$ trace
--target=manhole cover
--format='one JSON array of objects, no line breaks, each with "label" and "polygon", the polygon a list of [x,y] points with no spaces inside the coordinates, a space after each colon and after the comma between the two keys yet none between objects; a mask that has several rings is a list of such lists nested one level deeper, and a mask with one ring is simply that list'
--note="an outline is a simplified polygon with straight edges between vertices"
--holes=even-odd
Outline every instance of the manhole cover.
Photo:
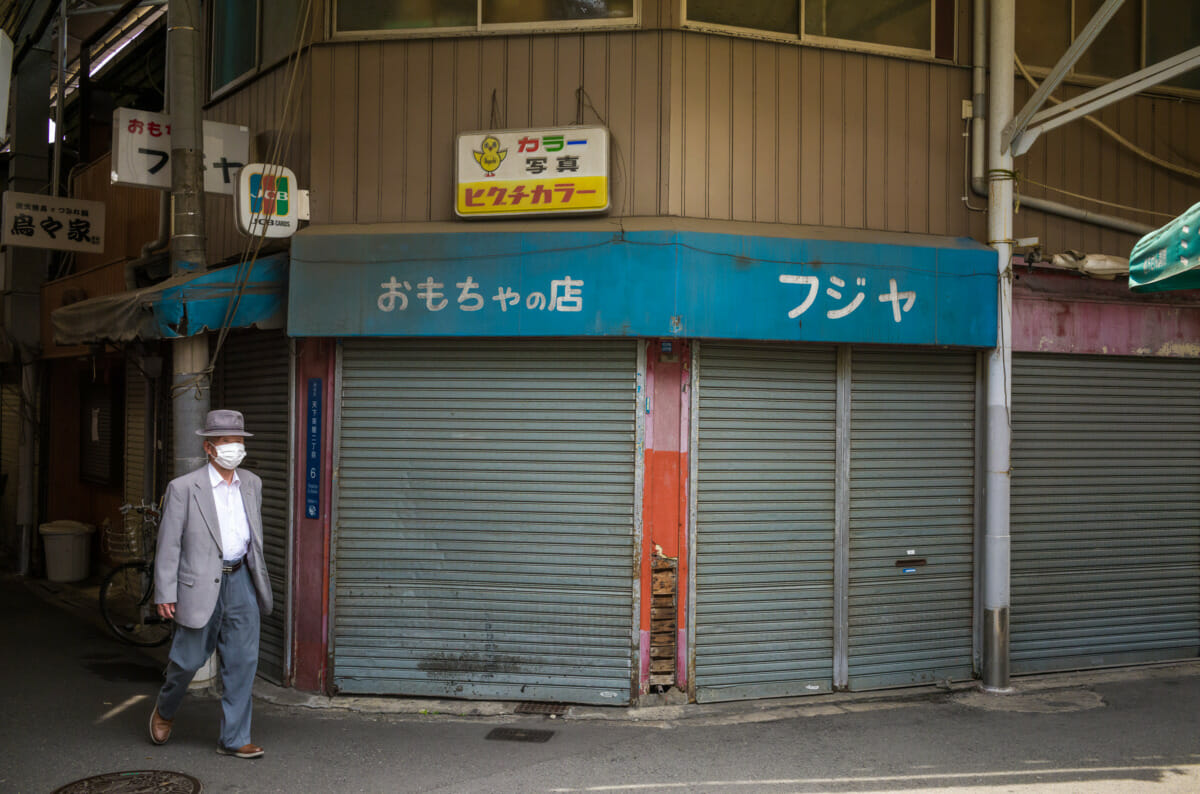
[{"label": "manhole cover", "polygon": [[523,702],[516,706],[513,713],[527,714],[565,715],[570,707],[566,704],[556,703]]},{"label": "manhole cover", "polygon": [[139,770],[108,773],[73,782],[55,790],[54,794],[136,794],[199,794],[202,789],[201,783],[191,776],[176,772],[152,770]]},{"label": "manhole cover", "polygon": [[490,740],[526,742],[533,743],[543,743],[549,740],[556,732],[545,730],[531,730],[505,727],[494,729],[486,735],[485,739]]}]

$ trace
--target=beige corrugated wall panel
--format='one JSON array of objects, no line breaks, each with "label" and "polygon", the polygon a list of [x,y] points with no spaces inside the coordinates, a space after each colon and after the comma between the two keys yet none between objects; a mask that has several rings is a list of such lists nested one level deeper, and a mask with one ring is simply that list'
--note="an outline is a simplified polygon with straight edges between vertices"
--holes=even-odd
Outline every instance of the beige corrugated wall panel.
[{"label": "beige corrugated wall panel", "polygon": [[358,148],[359,106],[358,66],[358,54],[364,45],[352,48],[340,47],[333,50],[332,83],[336,88],[327,107],[336,121],[330,155],[332,166],[330,189],[330,220],[334,223],[348,223],[356,220],[359,168],[370,169],[370,164],[362,160]]},{"label": "beige corrugated wall panel", "polygon": [[[887,106],[888,91],[887,76],[887,61],[876,58],[867,59],[865,94],[866,105],[870,110],[869,120],[864,129],[865,145],[864,160],[866,167],[863,179],[868,183],[875,182],[875,175],[883,174],[888,152],[888,127],[880,111]],[[884,228],[887,221],[887,194],[880,190],[868,190],[866,200],[866,227],[871,228]]]},{"label": "beige corrugated wall panel", "polygon": [[800,103],[800,82],[799,75],[800,53],[799,48],[786,48],[777,51],[778,78],[776,82],[776,103],[778,132],[776,136],[777,146],[776,218],[779,223],[799,224],[800,162],[802,139]]},{"label": "beige corrugated wall panel", "polygon": [[[949,181],[952,175],[958,176],[958,184],[962,185],[962,157],[953,163],[950,159],[955,138],[950,128],[952,120],[947,113],[943,113],[940,120],[930,117],[928,144],[927,151],[929,155],[929,233],[943,235],[949,227],[948,211],[952,204],[961,211],[962,205],[953,189],[953,183]],[[951,98],[950,89],[949,70],[941,68],[929,68],[929,94],[932,108],[939,97],[948,106]],[[961,146],[961,134],[956,138]]]},{"label": "beige corrugated wall panel", "polygon": [[[731,73],[729,107],[731,137],[725,142],[729,153],[729,193],[731,200],[729,215],[732,219],[749,221],[755,218],[754,189],[757,162],[770,157],[771,152],[762,152],[766,157],[760,157],[755,145],[756,133],[760,127],[767,128],[766,118],[769,99],[761,102],[756,93],[755,53],[756,49],[753,42],[743,39],[731,39]],[[720,63],[715,63],[714,68],[720,70]]]},{"label": "beige corrugated wall panel", "polygon": [[868,173],[864,168],[867,115],[865,84],[866,74],[866,59],[860,56],[848,55],[843,62],[844,98],[843,112],[844,116],[843,137],[844,152],[843,165],[843,226],[861,228],[865,226],[865,217]]},{"label": "beige corrugated wall panel", "polygon": [[428,188],[430,215],[435,218],[449,218],[453,217],[455,168],[453,158],[455,136],[458,131],[454,119],[454,106],[448,99],[454,94],[456,73],[455,42],[448,40],[437,40],[432,42],[430,84],[434,112],[429,114],[430,124],[427,150],[432,153],[428,160]]},{"label": "beige corrugated wall panel", "polygon": [[884,125],[886,129],[886,159],[882,173],[883,179],[882,185],[875,177],[875,185],[882,189],[886,197],[885,224],[884,228],[890,231],[907,231],[907,201],[919,201],[920,197],[914,193],[899,199],[893,192],[893,186],[905,185],[908,175],[907,155],[909,151],[908,131],[904,116],[908,111],[919,112],[909,107],[908,86],[905,61],[888,59],[885,68],[886,97]]},{"label": "beige corrugated wall panel", "polygon": [[591,104],[583,109],[583,122],[605,120],[613,135],[613,214],[660,214],[663,101],[666,89],[657,81],[637,78],[662,71],[664,33],[646,32],[343,42],[314,49],[312,105],[330,109],[313,115],[313,223],[425,222],[453,219],[454,138],[458,133],[493,126],[493,95],[495,99],[495,126],[513,128],[575,124],[579,111],[577,89],[582,85]]},{"label": "beige corrugated wall panel", "polygon": [[[707,64],[697,64],[702,75],[706,65],[707,111],[705,135],[707,158],[697,163],[690,155],[685,158],[685,168],[697,168],[702,184],[701,198],[706,201],[706,210],[701,217],[720,218],[732,218],[731,192],[732,188],[731,157],[734,129],[732,114],[732,95],[733,87],[731,82],[733,39],[722,37],[712,37],[707,40]],[[685,63],[685,69],[690,69],[693,63]]]},{"label": "beige corrugated wall panel", "polygon": [[753,96],[760,107],[761,121],[755,124],[753,138],[755,161],[750,172],[753,176],[753,200],[746,203],[750,218],[777,222],[779,205],[777,187],[780,172],[778,159],[782,149],[779,139],[784,130],[779,123],[778,86],[781,77],[778,66],[779,48],[757,48],[753,54]]},{"label": "beige corrugated wall panel", "polygon": [[820,173],[819,200],[821,225],[838,226],[843,225],[843,183],[845,150],[843,133],[844,125],[844,86],[843,69],[846,53],[822,50],[819,71],[814,83],[821,89],[816,110],[821,121],[821,148],[819,164]]},{"label": "beige corrugated wall panel", "polygon": [[[358,91],[363,100],[358,102],[357,149],[359,162],[378,163],[387,140],[381,121],[384,87],[386,81],[382,66],[381,44],[377,43],[365,43],[359,49],[358,78]],[[355,220],[359,223],[377,223],[382,219],[379,170],[367,167],[362,169],[358,176]],[[369,101],[373,96],[376,101]]]},{"label": "beige corrugated wall panel", "polygon": [[662,121],[664,110],[664,81],[638,79],[639,75],[658,72],[663,65],[665,36],[660,34],[652,36],[634,36],[633,61],[630,75],[631,85],[630,94],[633,98],[630,137],[616,143],[627,155],[622,162],[628,168],[623,177],[630,197],[627,213],[633,215],[652,215],[660,212],[660,177],[659,162],[664,156],[660,151],[660,146],[667,146],[670,138],[668,129],[657,135],[645,134],[642,130],[657,129]]},{"label": "beige corrugated wall panel", "polygon": [[[962,201],[967,164],[960,102],[970,97],[970,71],[956,66],[687,31],[651,29],[677,15],[677,2],[668,0],[645,7],[647,29],[638,31],[343,42],[317,46],[312,55],[312,114],[314,223],[452,220],[453,135],[492,126],[494,94],[496,127],[546,126],[575,123],[578,111],[577,88],[583,86],[592,105],[613,131],[613,214],[745,220],[985,237],[985,217],[968,211]],[[1016,166],[1024,174],[1057,187],[1177,214],[1194,194],[1194,185],[1139,161],[1088,125],[1075,123],[1048,134]],[[1106,121],[1148,150],[1172,159],[1193,140],[1200,104],[1173,99],[1138,97],[1101,112]],[[1048,252],[1070,247],[1125,255],[1136,237],[1023,209],[1016,215],[1017,236],[1038,236]],[[1019,192],[1108,211],[1025,183]],[[1152,224],[1162,219],[1130,214],[1131,218]],[[1018,105],[1029,89],[1019,87]],[[1082,90],[1067,86],[1064,97]],[[583,121],[596,120],[588,107]]]},{"label": "beige corrugated wall panel", "polygon": [[797,81],[800,93],[801,141],[800,181],[800,224],[817,225],[822,222],[820,199],[821,195],[822,125],[820,98],[822,94],[819,82],[823,53],[811,48],[801,48],[800,67]]}]

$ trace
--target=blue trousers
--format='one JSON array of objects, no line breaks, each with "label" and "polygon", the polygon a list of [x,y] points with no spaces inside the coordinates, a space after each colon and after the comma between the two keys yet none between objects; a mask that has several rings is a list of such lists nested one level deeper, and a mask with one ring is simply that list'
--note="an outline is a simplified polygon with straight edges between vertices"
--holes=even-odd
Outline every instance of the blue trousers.
[{"label": "blue trousers", "polygon": [[176,626],[164,682],[157,699],[158,712],[164,719],[173,720],[195,674],[215,650],[219,651],[221,680],[223,687],[220,744],[228,748],[239,748],[250,743],[251,725],[252,688],[257,669],[261,615],[249,570],[244,564],[238,571],[223,575],[217,604],[206,626],[199,629]]}]

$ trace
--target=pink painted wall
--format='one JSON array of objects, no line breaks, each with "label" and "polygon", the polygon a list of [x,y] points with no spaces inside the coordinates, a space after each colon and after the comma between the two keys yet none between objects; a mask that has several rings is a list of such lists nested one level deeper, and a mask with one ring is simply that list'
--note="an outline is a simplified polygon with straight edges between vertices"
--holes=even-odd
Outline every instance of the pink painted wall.
[{"label": "pink painted wall", "polygon": [[1014,285],[1013,326],[1013,350],[1019,352],[1050,352],[1084,354],[1200,358],[1200,291],[1189,290],[1141,295],[1131,293],[1124,278],[1111,281],[1086,278],[1073,273],[1031,272],[1019,270]]}]

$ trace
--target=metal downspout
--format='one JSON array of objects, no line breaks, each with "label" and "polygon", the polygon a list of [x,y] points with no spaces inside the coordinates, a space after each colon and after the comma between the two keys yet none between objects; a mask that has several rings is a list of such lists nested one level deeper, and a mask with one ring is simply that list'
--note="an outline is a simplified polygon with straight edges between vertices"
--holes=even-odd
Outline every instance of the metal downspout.
[{"label": "metal downspout", "polygon": [[987,419],[984,544],[982,565],[983,633],[983,690],[1000,693],[1009,690],[1010,528],[1011,442],[1011,358],[1013,203],[1014,174],[1011,148],[1004,151],[1002,131],[1013,113],[1015,26],[1015,0],[992,0],[988,56],[990,75],[988,115],[988,240],[998,253],[998,323],[996,347],[988,355],[986,367]]},{"label": "metal downspout", "polygon": [[[988,189],[984,174],[985,148],[986,91],[987,37],[985,28],[986,0],[973,0],[972,24],[973,29],[972,99],[974,108],[971,123],[972,169],[970,184],[972,192],[981,197],[988,197]],[[1028,208],[1079,221],[1141,236],[1153,231],[1154,227],[1117,217],[1089,211],[1046,199],[1027,196],[1021,196],[1021,204]],[[1011,104],[1008,113],[1012,113]]]}]

